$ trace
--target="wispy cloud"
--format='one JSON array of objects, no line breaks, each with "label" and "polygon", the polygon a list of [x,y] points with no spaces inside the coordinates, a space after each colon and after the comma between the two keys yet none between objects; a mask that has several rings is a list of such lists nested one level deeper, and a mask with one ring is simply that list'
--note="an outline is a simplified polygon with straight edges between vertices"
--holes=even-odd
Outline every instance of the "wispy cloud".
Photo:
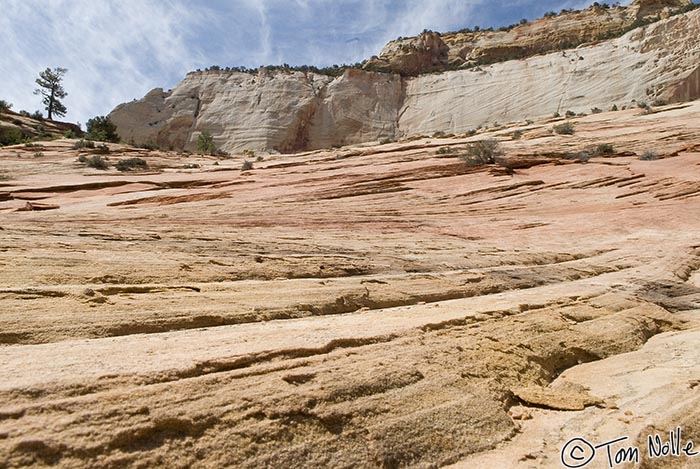
[{"label": "wispy cloud", "polygon": [[67,119],[83,122],[90,117],[107,113],[119,103],[140,97],[154,87],[173,87],[188,71],[216,64],[223,66],[243,65],[251,67],[279,63],[325,65],[356,62],[378,53],[386,42],[399,36],[414,35],[426,28],[441,31],[453,30],[477,24],[484,26],[509,24],[523,17],[533,18],[549,10],[585,7],[593,2],[582,0],[432,0],[51,0],[3,0],[0,21],[0,98],[13,102],[16,109],[40,109],[40,99],[32,94],[35,77],[46,67],[64,67],[70,69],[65,78]]}]

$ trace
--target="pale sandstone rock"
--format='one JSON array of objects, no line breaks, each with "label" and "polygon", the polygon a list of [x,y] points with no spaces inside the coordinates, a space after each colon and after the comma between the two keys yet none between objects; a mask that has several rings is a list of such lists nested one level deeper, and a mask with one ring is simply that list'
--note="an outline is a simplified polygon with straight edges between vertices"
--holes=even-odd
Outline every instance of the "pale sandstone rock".
[{"label": "pale sandstone rock", "polygon": [[110,115],[123,139],[137,143],[155,143],[164,148],[195,150],[198,135],[204,130],[211,132],[218,147],[228,151],[248,149],[286,152],[432,134],[436,132],[461,133],[480,126],[550,116],[555,112],[588,112],[594,107],[606,110],[613,106],[636,106],[635,102],[686,101],[700,97],[700,50],[697,39],[700,35],[700,11],[695,11],[631,31],[619,39],[566,51],[496,64],[479,69],[448,72],[402,79],[396,75],[348,70],[342,77],[334,78],[310,73],[261,71],[256,75],[222,71],[192,72],[171,93],[156,89],[141,100],[119,106]]}]

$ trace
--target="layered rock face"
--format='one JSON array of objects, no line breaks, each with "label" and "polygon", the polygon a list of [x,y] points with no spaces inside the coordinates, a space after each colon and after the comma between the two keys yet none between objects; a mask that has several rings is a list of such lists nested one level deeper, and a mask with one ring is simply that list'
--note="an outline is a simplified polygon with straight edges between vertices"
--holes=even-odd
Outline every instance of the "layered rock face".
[{"label": "layered rock face", "polygon": [[256,75],[235,72],[217,71],[191,73],[170,93],[156,88],[139,101],[118,106],[109,116],[116,125],[123,140],[140,144],[149,142],[164,148],[195,150],[198,136],[205,129],[214,136],[217,147],[229,150],[251,149],[289,152],[311,148],[320,148],[391,137],[396,134],[397,116],[402,97],[402,86],[400,78],[394,75],[370,73],[350,69],[343,77],[335,79],[319,74],[296,72],[260,72]]},{"label": "layered rock face", "polygon": [[491,30],[467,29],[442,35],[434,32],[426,32],[416,37],[400,38],[387,44],[378,56],[373,57],[364,64],[364,69],[407,75],[417,75],[426,71],[462,68],[505,61],[574,47],[578,45],[618,36],[635,25],[654,18],[666,18],[690,4],[692,0],[636,0],[628,7],[595,5],[585,10],[562,11],[558,14],[548,13],[545,17],[532,22],[525,22],[514,27]]},{"label": "layered rock face", "polygon": [[[109,116],[118,127],[119,134],[125,141],[140,144],[151,142],[165,148],[195,150],[198,135],[205,129],[214,136],[217,147],[230,151],[247,149],[288,152],[431,134],[437,132],[460,133],[481,126],[539,118],[566,111],[589,112],[591,108],[609,109],[612,105],[633,106],[640,102],[693,100],[700,97],[700,11],[695,10],[633,30],[620,38],[567,50],[470,69],[411,77],[350,69],[343,76],[336,78],[311,73],[261,70],[257,75],[224,71],[192,72],[170,93],[157,88],[141,100],[118,106]],[[413,58],[417,67],[443,60],[444,51],[431,35],[425,43],[431,43],[429,54]],[[638,2],[624,11],[629,15],[649,5]],[[611,15],[619,9],[610,8]]]}]

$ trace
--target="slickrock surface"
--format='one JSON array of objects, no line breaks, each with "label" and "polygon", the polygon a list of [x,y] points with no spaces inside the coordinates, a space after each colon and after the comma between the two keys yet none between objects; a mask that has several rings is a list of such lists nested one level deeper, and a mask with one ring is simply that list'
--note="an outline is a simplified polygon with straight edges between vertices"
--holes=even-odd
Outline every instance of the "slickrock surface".
[{"label": "slickrock surface", "polygon": [[283,153],[443,133],[463,134],[475,128],[549,117],[556,113],[590,113],[593,108],[603,109],[636,107],[640,103],[681,102],[700,98],[700,9],[632,30],[620,38],[565,50],[463,70],[409,77],[350,69],[338,79],[312,73],[261,70],[257,75],[226,71],[191,72],[172,91],[154,90],[141,100],[120,105],[108,115],[118,127],[118,133],[127,142],[156,144],[163,148],[196,150],[198,136],[205,130],[212,134],[217,147],[228,151],[257,150]]},{"label": "slickrock surface", "polygon": [[[441,467],[547,467],[556,464],[566,439],[581,436],[597,443],[623,435],[643,442],[650,429],[664,433],[679,425],[699,442],[697,401],[700,282],[700,101],[642,112],[638,109],[574,118],[575,135],[554,135],[550,129],[561,120],[511,127],[466,138],[434,138],[269,157],[242,173],[240,155],[228,159],[135,149],[110,143],[109,162],[138,155],[150,164],[145,172],[96,171],[76,161],[80,153],[68,139],[43,143],[42,156],[21,145],[0,150],[0,467]],[[467,141],[498,138],[514,175],[504,166],[467,167],[459,158]],[[614,151],[587,159],[581,154],[600,144],[611,144]],[[647,149],[657,152],[659,160],[640,161]]]}]

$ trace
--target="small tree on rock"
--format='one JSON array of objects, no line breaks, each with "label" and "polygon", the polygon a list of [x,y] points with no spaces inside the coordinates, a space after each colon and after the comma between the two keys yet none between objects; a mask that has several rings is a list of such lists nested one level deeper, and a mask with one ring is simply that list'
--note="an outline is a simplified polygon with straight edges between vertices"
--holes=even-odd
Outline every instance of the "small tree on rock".
[{"label": "small tree on rock", "polygon": [[209,131],[203,130],[198,137],[198,141],[197,146],[198,151],[204,154],[214,155],[216,152],[216,148],[214,142],[213,137]]},{"label": "small tree on rock", "polygon": [[48,119],[52,120],[54,115],[60,117],[65,116],[67,110],[60,100],[68,96],[61,83],[64,75],[68,69],[58,67],[52,70],[48,68],[39,74],[39,78],[35,79],[40,88],[34,91],[34,95],[40,95],[43,97],[42,101],[48,114]]}]

